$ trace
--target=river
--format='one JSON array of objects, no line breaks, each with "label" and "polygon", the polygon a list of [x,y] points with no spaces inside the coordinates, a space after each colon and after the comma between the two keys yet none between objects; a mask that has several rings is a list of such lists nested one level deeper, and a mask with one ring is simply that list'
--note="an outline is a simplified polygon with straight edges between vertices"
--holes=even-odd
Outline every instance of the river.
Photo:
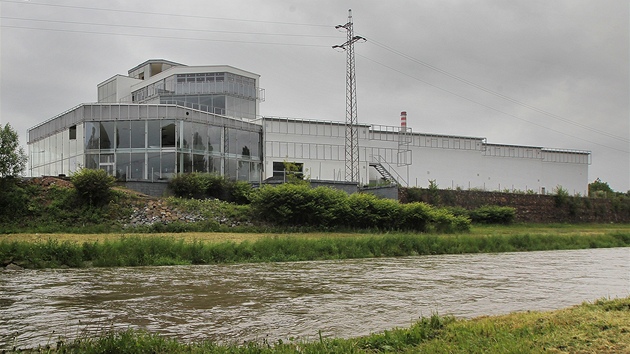
[{"label": "river", "polygon": [[59,336],[70,339],[113,329],[139,328],[190,341],[207,339],[226,342],[262,339],[272,341],[291,338],[315,340],[320,330],[323,336],[352,337],[409,325],[421,317],[435,313],[466,318],[528,310],[544,310],[561,308],[604,297],[614,298],[630,296],[630,248],[488,254],[447,255],[331,261],[195,266],[0,271],[0,349],[54,344]]}]

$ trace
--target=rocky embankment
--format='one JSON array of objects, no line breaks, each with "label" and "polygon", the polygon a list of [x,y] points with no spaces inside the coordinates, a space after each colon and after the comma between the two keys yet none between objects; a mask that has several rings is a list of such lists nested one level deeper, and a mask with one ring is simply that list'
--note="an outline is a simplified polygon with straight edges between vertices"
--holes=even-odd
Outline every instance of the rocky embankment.
[{"label": "rocky embankment", "polygon": [[156,223],[168,224],[174,222],[180,222],[189,223],[202,221],[206,219],[197,213],[184,212],[171,207],[163,200],[155,199],[157,200],[148,200],[144,207],[135,207],[133,212],[128,221],[123,225],[127,227],[150,226]]},{"label": "rocky embankment", "polygon": [[[146,226],[150,226],[157,223],[168,224],[175,222],[186,223],[192,223],[206,221],[209,219],[200,213],[183,211],[169,205],[166,200],[158,199],[149,199],[144,206],[136,206],[128,220],[123,222],[124,228],[129,228]],[[251,226],[252,222],[246,221],[246,222],[235,220],[220,213],[212,216],[211,219],[220,225],[231,227],[242,226]]]}]

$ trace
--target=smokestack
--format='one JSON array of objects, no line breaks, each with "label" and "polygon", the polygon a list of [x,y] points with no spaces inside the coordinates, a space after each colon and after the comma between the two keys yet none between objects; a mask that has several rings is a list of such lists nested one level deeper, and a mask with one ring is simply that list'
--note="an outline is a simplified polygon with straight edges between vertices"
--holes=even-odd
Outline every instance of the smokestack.
[{"label": "smokestack", "polygon": [[401,128],[406,128],[407,124],[407,113],[406,111],[402,111],[401,114],[401,120],[400,124]]}]

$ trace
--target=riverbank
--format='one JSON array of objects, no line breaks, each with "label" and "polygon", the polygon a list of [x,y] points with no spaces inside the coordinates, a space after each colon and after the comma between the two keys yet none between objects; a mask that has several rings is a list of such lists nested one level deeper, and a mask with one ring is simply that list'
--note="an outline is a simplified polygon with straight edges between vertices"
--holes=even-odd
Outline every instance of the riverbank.
[{"label": "riverbank", "polygon": [[25,268],[98,267],[202,264],[323,260],[338,259],[405,256],[437,254],[486,253],[617,247],[630,247],[630,225],[519,225],[503,226],[477,226],[468,234],[419,234],[411,233],[362,234],[346,233],[229,234],[217,233],[151,234],[94,234],[90,235],[58,234],[39,235],[26,234],[2,235],[0,241],[0,265]]},{"label": "riverbank", "polygon": [[104,334],[95,338],[81,338],[68,343],[61,339],[56,346],[34,349],[30,352],[73,353],[287,353],[363,353],[386,352],[413,353],[507,353],[512,352],[541,353],[545,352],[566,353],[615,353],[630,352],[630,297],[620,299],[600,300],[565,309],[546,312],[527,312],[463,320],[435,315],[420,320],[408,328],[398,328],[362,337],[348,339],[318,338],[313,342],[269,342],[265,340],[244,343],[220,344],[210,342],[184,343],[158,335],[132,330]]}]

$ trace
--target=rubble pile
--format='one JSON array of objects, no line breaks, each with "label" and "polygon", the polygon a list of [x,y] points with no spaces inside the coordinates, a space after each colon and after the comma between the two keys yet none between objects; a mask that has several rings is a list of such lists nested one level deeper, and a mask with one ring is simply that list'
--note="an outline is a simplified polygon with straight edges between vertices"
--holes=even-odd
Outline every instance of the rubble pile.
[{"label": "rubble pile", "polygon": [[38,185],[47,189],[54,186],[65,188],[73,188],[74,186],[71,181],[67,178],[54,177],[50,176],[44,176],[42,177],[36,177],[28,179],[28,182],[35,185]]},{"label": "rubble pile", "polygon": [[125,224],[126,227],[149,226],[155,223],[167,224],[176,221],[188,223],[202,221],[205,219],[200,215],[192,213],[183,212],[168,206],[164,200],[149,200],[144,207],[136,207],[133,212],[127,224]]}]

